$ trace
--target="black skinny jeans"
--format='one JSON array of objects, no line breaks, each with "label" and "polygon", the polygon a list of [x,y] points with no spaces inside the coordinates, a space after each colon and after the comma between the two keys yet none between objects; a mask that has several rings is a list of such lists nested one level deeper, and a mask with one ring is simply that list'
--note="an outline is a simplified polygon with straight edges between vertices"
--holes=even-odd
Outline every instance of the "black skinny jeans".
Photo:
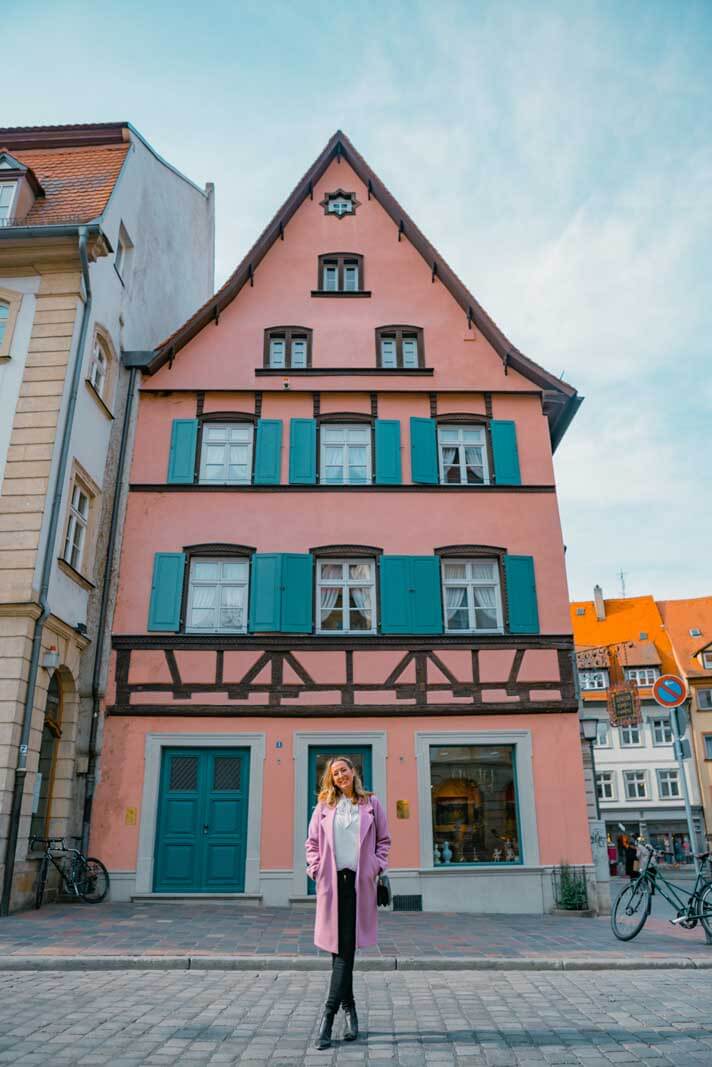
[{"label": "black skinny jeans", "polygon": [[356,944],[356,873],[348,868],[337,871],[338,909],[338,954],[332,954],[332,972],[328,996],[326,1002],[326,1008],[336,1013],[341,1005],[348,1007],[353,1006],[353,972]]}]

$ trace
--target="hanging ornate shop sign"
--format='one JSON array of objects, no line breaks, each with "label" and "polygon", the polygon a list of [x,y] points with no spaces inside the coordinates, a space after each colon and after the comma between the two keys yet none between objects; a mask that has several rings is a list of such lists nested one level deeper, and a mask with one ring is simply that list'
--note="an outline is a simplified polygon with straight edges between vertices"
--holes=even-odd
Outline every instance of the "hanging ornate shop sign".
[{"label": "hanging ornate shop sign", "polygon": [[617,726],[633,725],[641,722],[641,712],[639,692],[635,683],[623,682],[609,687],[608,694],[608,711],[611,724]]}]

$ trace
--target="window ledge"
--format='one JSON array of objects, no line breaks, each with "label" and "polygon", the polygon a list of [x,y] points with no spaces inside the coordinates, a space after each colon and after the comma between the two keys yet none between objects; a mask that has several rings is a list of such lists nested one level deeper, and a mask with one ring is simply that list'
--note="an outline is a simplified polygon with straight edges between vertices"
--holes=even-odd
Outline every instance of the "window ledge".
[{"label": "window ledge", "polygon": [[95,388],[90,379],[86,378],[85,383],[88,390],[104,415],[110,420],[114,421],[114,416],[110,409]]},{"label": "window ledge", "polygon": [[303,368],[282,368],[260,367],[255,369],[256,376],[279,376],[283,377],[298,376],[332,376],[336,375],[349,376],[355,375],[382,376],[402,375],[407,376],[433,376],[435,369],[426,367],[412,368],[353,367],[312,367]]},{"label": "window ledge", "polygon": [[58,557],[57,560],[60,570],[84,589],[88,591],[92,591],[97,587],[91,581],[73,567],[62,557]]},{"label": "window ledge", "polygon": [[0,355],[0,365],[9,362],[11,358],[10,354],[2,354],[4,355]]},{"label": "window ledge", "polygon": [[369,290],[345,291],[335,290],[311,290],[311,297],[328,297],[365,298],[370,298],[373,293]]},{"label": "window ledge", "polygon": [[515,873],[530,874],[541,869],[537,867],[529,867],[520,861],[510,862],[494,862],[477,864],[459,863],[442,864],[428,868],[422,868],[417,872],[422,876],[430,876],[464,874],[475,876],[479,873],[490,875],[494,872],[504,869],[509,873]]}]

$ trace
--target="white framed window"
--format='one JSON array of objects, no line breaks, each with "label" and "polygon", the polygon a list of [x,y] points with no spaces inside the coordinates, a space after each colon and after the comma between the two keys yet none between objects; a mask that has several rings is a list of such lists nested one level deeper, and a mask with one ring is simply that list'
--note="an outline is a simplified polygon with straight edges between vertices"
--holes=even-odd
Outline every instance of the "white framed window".
[{"label": "white framed window", "polygon": [[0,225],[8,221],[12,216],[12,210],[15,192],[17,185],[16,181],[10,182],[0,182]]},{"label": "white framed window", "polygon": [[625,668],[625,675],[626,680],[634,681],[638,687],[645,687],[652,686],[660,674],[658,668]]},{"label": "white framed window", "polygon": [[214,423],[204,422],[202,430],[199,479],[200,483],[234,484],[247,484],[251,482],[252,473],[253,427],[251,423]]},{"label": "white framed window", "polygon": [[353,213],[354,209],[353,199],[341,196],[333,197],[328,200],[328,212],[340,216]]},{"label": "white framed window", "polygon": [[712,651],[707,651],[702,653],[702,662],[704,670],[712,670]]},{"label": "white framed window", "polygon": [[704,758],[707,760],[712,760],[712,734],[703,734],[704,742]]},{"label": "white framed window", "polygon": [[371,424],[357,425],[331,424],[322,424],[320,431],[320,480],[322,484],[366,484],[372,481],[371,442]]},{"label": "white framed window", "polygon": [[616,800],[615,777],[613,771],[603,771],[596,773],[596,787],[599,800]]},{"label": "white framed window", "polygon": [[702,631],[698,628],[694,627],[689,629],[689,637],[701,637]]},{"label": "white framed window", "polygon": [[382,368],[395,369],[415,369],[424,366],[424,340],[422,327],[407,326],[385,326],[377,328],[376,332],[377,354],[378,365]]},{"label": "white framed window", "polygon": [[642,744],[641,737],[640,723],[620,727],[620,741],[622,747],[628,747],[639,746]]},{"label": "white framed window", "polygon": [[463,632],[494,633],[501,632],[503,625],[498,561],[489,559],[459,560],[449,559],[442,560],[442,576],[445,629],[449,632]]},{"label": "white framed window", "polygon": [[659,797],[661,800],[666,799],[675,799],[681,796],[678,770],[674,768],[666,768],[664,769],[657,769],[656,773],[657,777]]},{"label": "white framed window", "polygon": [[192,632],[245,632],[247,627],[247,615],[249,576],[249,560],[238,558],[196,558],[191,559],[188,596],[186,631]]},{"label": "white framed window", "polygon": [[308,367],[308,334],[296,332],[270,334],[268,348],[268,366],[275,369],[304,368]]},{"label": "white framed window", "polygon": [[382,335],[380,339],[380,354],[381,366],[385,368],[397,368],[397,342],[395,336]]},{"label": "white framed window", "polygon": [[129,272],[132,253],[134,246],[122,221],[120,224],[114,263],[116,270],[124,283],[127,280]]},{"label": "white framed window", "polygon": [[610,727],[608,722],[604,720],[599,720],[597,726],[597,735],[594,743],[596,748],[611,748],[611,742]]},{"label": "white framed window", "polygon": [[105,392],[108,379],[109,367],[109,358],[101,339],[97,336],[95,339],[89,375],[89,380],[98,395],[103,399]]},{"label": "white framed window", "polygon": [[671,723],[669,717],[663,716],[651,718],[654,744],[658,746],[672,744],[673,738]]},{"label": "white framed window", "polygon": [[441,484],[487,484],[489,480],[487,462],[485,430],[482,426],[440,426],[438,430],[438,443],[440,478]]},{"label": "white framed window", "polygon": [[698,706],[701,710],[712,710],[712,689],[706,688],[697,690]]},{"label": "white framed window", "polygon": [[324,260],[323,267],[322,283],[324,291],[334,292],[338,291],[338,263],[335,261],[330,261]]},{"label": "white framed window", "polygon": [[81,483],[75,481],[72,490],[70,510],[65,539],[63,558],[74,570],[81,571],[89,518],[90,500],[90,494]]},{"label": "white framed window", "polygon": [[359,255],[352,255],[345,253],[323,255],[319,257],[320,273],[320,279],[319,283],[322,291],[331,292],[359,292],[363,289],[362,274],[363,257]]},{"label": "white framed window", "polygon": [[608,688],[608,674],[607,670],[583,670],[578,672],[580,687],[583,690],[604,690]]},{"label": "white framed window", "polygon": [[647,776],[645,770],[624,770],[623,775],[626,799],[633,800],[648,799],[648,793]]},{"label": "white framed window", "polygon": [[343,289],[347,292],[353,292],[358,291],[360,287],[359,282],[359,266],[357,261],[351,260],[345,260],[343,271]]},{"label": "white framed window", "polygon": [[375,561],[371,559],[326,559],[317,561],[318,633],[375,633],[376,628]]}]

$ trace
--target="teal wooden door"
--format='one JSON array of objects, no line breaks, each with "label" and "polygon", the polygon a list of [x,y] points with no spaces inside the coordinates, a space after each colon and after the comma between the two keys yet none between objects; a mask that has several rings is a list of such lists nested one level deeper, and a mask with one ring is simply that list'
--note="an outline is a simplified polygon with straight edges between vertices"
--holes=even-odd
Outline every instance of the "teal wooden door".
[{"label": "teal wooden door", "polygon": [[[347,745],[334,747],[324,746],[313,746],[309,747],[308,775],[307,825],[315,806],[322,777],[329,759],[339,755],[346,756],[351,760],[358,771],[364,786],[368,790],[372,790],[372,753],[371,746],[359,746]],[[315,882],[308,877],[308,893],[312,896],[315,892]]]},{"label": "teal wooden door", "polygon": [[177,749],[164,749],[161,771],[154,869],[154,892],[244,892],[249,774],[249,751],[242,749]]}]

